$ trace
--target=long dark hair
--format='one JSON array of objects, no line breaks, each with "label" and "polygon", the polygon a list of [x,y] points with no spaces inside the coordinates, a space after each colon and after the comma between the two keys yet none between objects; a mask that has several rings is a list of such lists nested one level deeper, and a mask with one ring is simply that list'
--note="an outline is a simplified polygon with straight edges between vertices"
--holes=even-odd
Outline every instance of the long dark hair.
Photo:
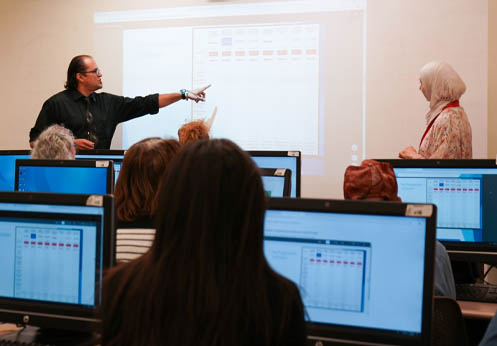
[{"label": "long dark hair", "polygon": [[77,73],[80,73],[85,71],[86,65],[84,59],[87,58],[92,58],[91,56],[87,55],[78,55],[73,58],[70,63],[67,72],[67,78],[64,87],[67,89],[77,89],[78,83],[76,76]]},{"label": "long dark hair", "polygon": [[[104,303],[101,308],[103,343],[107,345],[201,345],[205,346],[252,345],[279,345],[290,328],[289,314],[296,302],[301,305],[295,286],[272,271],[266,261],[263,251],[263,225],[266,200],[259,171],[248,155],[232,142],[227,140],[201,140],[185,146],[170,163],[161,186],[156,222],[157,233],[150,251],[140,258],[111,270],[104,280]],[[276,309],[273,300],[279,301]]]},{"label": "long dark hair", "polygon": [[142,140],[134,144],[126,151],[114,194],[115,195],[116,215],[117,219],[122,222],[130,222],[142,217],[152,217],[155,213],[157,207],[156,199],[160,179],[169,163],[180,148],[179,142],[175,140],[166,140],[156,137]]}]

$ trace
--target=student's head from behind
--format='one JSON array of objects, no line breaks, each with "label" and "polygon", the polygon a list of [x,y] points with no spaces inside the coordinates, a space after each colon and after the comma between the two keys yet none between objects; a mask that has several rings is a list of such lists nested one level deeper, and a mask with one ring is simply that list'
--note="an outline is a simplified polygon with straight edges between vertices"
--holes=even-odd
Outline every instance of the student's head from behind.
[{"label": "student's head from behind", "polygon": [[262,233],[265,204],[265,196],[259,171],[249,156],[231,141],[225,139],[196,141],[184,147],[173,160],[170,165],[161,186],[156,220],[158,232],[151,251],[158,256],[169,252],[162,251],[164,247],[173,250],[170,245],[175,244],[175,251],[184,251],[193,252],[198,259],[208,262],[207,266],[220,264],[225,270],[224,274],[231,275],[229,268],[239,265],[258,266],[264,259],[262,248]]},{"label": "student's head from behind", "polygon": [[115,190],[116,216],[119,221],[126,222],[131,222],[143,217],[148,218],[152,217],[155,212],[156,204],[155,200],[157,195],[159,182],[170,162],[180,148],[179,143],[175,140],[166,140],[159,138],[148,138],[140,141],[131,146],[126,152],[123,161],[120,173],[117,181]]},{"label": "student's head from behind", "polygon": [[394,171],[392,167],[389,163],[372,160],[364,160],[360,166],[348,166],[344,175],[344,184],[343,186],[345,199],[360,200],[375,200],[398,201],[402,200],[398,196],[398,187]]},{"label": "student's head from behind", "polygon": [[202,120],[197,120],[184,124],[178,131],[178,136],[180,144],[183,145],[199,140],[205,139],[209,139],[209,128],[207,124]]},{"label": "student's head from behind", "polygon": [[44,130],[39,136],[35,142],[31,154],[31,159],[47,159],[70,160],[75,158],[75,146],[73,133],[68,129],[59,125],[51,125]]},{"label": "student's head from behind", "polygon": [[283,345],[287,331],[294,326],[293,314],[303,315],[303,307],[296,287],[271,270],[264,256],[263,247],[263,224],[266,199],[259,170],[249,156],[230,140],[199,140],[183,147],[171,161],[159,186],[158,207],[155,217],[156,234],[151,248],[146,254],[125,265],[112,268],[105,278],[103,302],[101,306],[103,344],[123,345],[128,344],[151,345],[164,344],[179,345]]}]

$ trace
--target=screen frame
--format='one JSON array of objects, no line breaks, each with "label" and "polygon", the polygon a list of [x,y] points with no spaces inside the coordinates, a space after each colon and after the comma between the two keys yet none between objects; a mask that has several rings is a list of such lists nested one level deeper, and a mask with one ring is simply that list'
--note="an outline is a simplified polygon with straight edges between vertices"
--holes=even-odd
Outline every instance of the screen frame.
[{"label": "screen frame", "polygon": [[[0,321],[5,322],[35,326],[43,328],[52,328],[86,332],[91,331],[98,331],[100,327],[100,320],[95,317],[95,309],[69,304],[4,298],[0,298]],[[78,206],[100,206],[104,208],[104,226],[102,230],[103,234],[103,250],[102,263],[104,270],[114,265],[114,207],[114,197],[110,195],[63,194],[21,192],[0,192],[0,203],[41,204]],[[95,204],[90,201],[100,201]]]},{"label": "screen frame", "polygon": [[[31,150],[27,150],[22,149],[24,150],[0,150],[0,156],[27,156],[26,159],[30,159],[29,158],[31,154]],[[12,181],[12,186],[10,190],[4,190],[7,191],[14,191],[15,189],[15,162],[14,164],[14,168],[12,173],[14,174],[14,181]],[[3,166],[2,169],[3,171]]]},{"label": "screen frame", "polygon": [[19,185],[19,167],[22,166],[45,167],[85,167],[92,168],[97,167],[97,162],[106,161],[108,162],[107,167],[98,167],[106,169],[106,193],[110,194],[114,192],[114,165],[112,160],[89,160],[91,159],[83,160],[46,160],[24,159],[16,159],[15,180],[15,191],[18,191]]},{"label": "screen frame", "polygon": [[[426,221],[425,244],[425,271],[423,288],[422,319],[421,333],[417,336],[401,334],[391,331],[368,328],[352,327],[307,322],[308,339],[325,342],[342,342],[351,343],[355,341],[365,345],[372,344],[413,345],[430,345],[431,339],[431,326],[433,299],[436,223],[436,206],[432,204],[433,208],[432,216],[425,216]],[[287,210],[349,214],[389,215],[394,216],[406,216],[406,212],[409,205],[421,205],[416,203],[407,203],[383,201],[331,200],[302,198],[298,199],[290,198],[270,198],[267,210]]]},{"label": "screen frame", "polygon": [[26,150],[23,149],[19,150],[0,150],[0,155],[2,156],[7,155],[5,156],[16,155],[31,155],[31,150]]},{"label": "screen frame", "polygon": [[[125,150],[103,149],[97,149],[93,150],[80,150],[76,153],[75,160],[99,160],[101,156],[103,160],[113,160],[114,164],[118,163],[122,166],[125,154]],[[119,173],[114,168],[114,185],[116,184],[118,177],[115,175]],[[81,156],[91,156],[89,157],[79,157]]]},{"label": "screen frame", "polygon": [[[376,161],[390,163],[393,168],[449,168],[490,169],[495,169],[497,174],[497,164],[496,160],[488,159],[378,159]],[[452,260],[470,261],[477,262],[497,263],[497,242],[493,244],[462,242],[453,242],[444,240],[440,241],[446,248],[449,255]]]},{"label": "screen frame", "polygon": [[[261,174],[261,176],[279,177],[284,179],[283,196],[284,197],[290,197],[291,187],[291,170],[284,168],[260,168]],[[280,174],[283,173],[283,175]]]},{"label": "screen frame", "polygon": [[126,151],[124,150],[110,149],[96,149],[92,150],[78,150],[76,154],[76,159],[78,155],[84,155],[103,156],[120,156],[124,157]]},{"label": "screen frame", "polygon": [[[300,198],[301,194],[301,158],[302,156],[300,151],[245,151],[252,157],[259,157],[257,156],[264,157],[295,157],[297,161],[296,170],[295,175],[296,173],[296,198]],[[264,167],[258,167],[261,168],[266,168]]]}]

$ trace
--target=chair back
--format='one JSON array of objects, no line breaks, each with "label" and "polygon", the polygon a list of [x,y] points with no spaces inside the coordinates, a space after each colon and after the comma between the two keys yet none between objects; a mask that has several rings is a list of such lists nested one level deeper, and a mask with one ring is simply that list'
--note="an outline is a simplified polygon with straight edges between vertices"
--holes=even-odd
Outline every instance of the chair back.
[{"label": "chair back", "polygon": [[432,346],[468,346],[468,341],[464,319],[463,319],[460,307],[454,299],[447,297],[435,296],[434,299],[432,321]]}]

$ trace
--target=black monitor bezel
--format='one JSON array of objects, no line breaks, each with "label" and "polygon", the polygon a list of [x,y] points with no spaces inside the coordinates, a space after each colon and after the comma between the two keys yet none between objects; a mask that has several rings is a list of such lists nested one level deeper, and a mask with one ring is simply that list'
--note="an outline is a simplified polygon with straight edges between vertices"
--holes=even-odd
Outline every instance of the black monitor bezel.
[{"label": "black monitor bezel", "polygon": [[[496,160],[488,159],[412,159],[408,160],[402,159],[378,159],[377,161],[390,163],[394,169],[399,168],[485,168],[496,169],[497,174],[497,165]],[[462,242],[440,241],[446,248],[451,258],[455,260],[469,260],[468,255],[470,255],[472,261],[479,261],[491,263],[497,263],[497,244]]]},{"label": "black monitor bezel", "polygon": [[112,160],[90,160],[92,159],[84,160],[48,160],[26,159],[16,159],[15,182],[15,191],[18,191],[19,185],[19,166],[33,166],[56,167],[96,167],[96,163],[103,161],[108,161],[107,167],[98,167],[106,169],[106,193],[109,194],[113,193],[114,189],[114,165]]},{"label": "black monitor bezel", "polygon": [[[0,321],[5,322],[48,328],[61,329],[86,332],[91,331],[98,331],[100,327],[100,322],[95,316],[96,309],[69,304],[0,298]],[[0,203],[41,204],[86,206],[89,198],[93,201],[97,201],[95,205],[101,204],[104,209],[103,250],[103,269],[109,268],[114,265],[114,255],[113,251],[114,237],[114,196],[108,195],[62,194],[19,192],[0,192]]]},{"label": "black monitor bezel", "polygon": [[[376,329],[330,325],[318,323],[307,322],[308,339],[315,340],[336,342],[345,341],[349,343],[354,341],[363,344],[376,343],[398,345],[430,345],[431,339],[431,326],[434,280],[433,282],[434,271],[436,224],[436,206],[432,205],[433,211],[431,216],[426,216],[425,249],[425,271],[423,293],[423,319],[421,332],[420,336],[407,335],[390,331]],[[397,216],[406,216],[407,205],[418,205],[414,203],[409,203],[373,201],[331,200],[302,198],[298,199],[284,198],[270,198],[267,209],[278,210],[292,210],[314,212],[326,212],[352,214],[388,215]]]},{"label": "black monitor bezel", "polygon": [[[75,160],[99,160],[100,158],[103,160],[111,160],[115,163],[117,162],[122,165],[124,158],[125,150],[103,149],[98,149],[94,150],[80,150],[76,153]],[[114,184],[116,183],[118,176],[116,176],[119,172],[114,169]],[[81,155],[91,156],[89,157],[78,157]]]},{"label": "black monitor bezel", "polygon": [[27,150],[22,149],[18,150],[0,150],[0,155],[31,155],[31,150]]},{"label": "black monitor bezel", "polygon": [[375,159],[376,161],[389,163],[395,168],[497,168],[496,160],[488,159]]},{"label": "black monitor bezel", "polygon": [[123,156],[124,158],[125,150],[109,149],[95,149],[93,150],[78,150],[76,153],[76,157],[79,155],[85,155],[104,156]]},{"label": "black monitor bezel", "polygon": [[[261,176],[270,176],[279,177],[284,179],[283,196],[284,197],[290,197],[291,189],[291,171],[290,169],[282,168],[260,168],[261,174]],[[283,173],[283,175],[280,174]]]},{"label": "black monitor bezel", "polygon": [[[300,151],[247,151],[250,156],[275,157],[294,157],[297,159],[296,172],[295,171],[296,177],[296,198],[301,198],[301,158],[302,156]],[[259,167],[262,168],[264,167]]]},{"label": "black monitor bezel", "polygon": [[[77,160],[111,160],[121,162],[121,164],[124,159],[124,155],[125,151],[123,150],[107,150],[101,149],[103,150],[81,150],[76,153],[75,158]],[[88,157],[80,157],[83,155]]]}]

